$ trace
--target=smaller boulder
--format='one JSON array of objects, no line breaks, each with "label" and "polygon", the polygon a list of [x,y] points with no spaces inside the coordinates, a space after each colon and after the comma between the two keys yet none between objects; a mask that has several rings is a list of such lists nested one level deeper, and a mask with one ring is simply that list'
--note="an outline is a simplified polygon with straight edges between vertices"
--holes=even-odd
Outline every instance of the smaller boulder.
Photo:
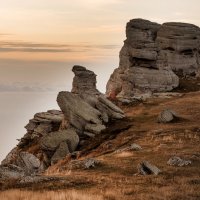
[{"label": "smaller boulder", "polygon": [[68,167],[70,170],[79,169],[89,169],[94,168],[100,164],[100,161],[93,158],[87,158],[89,159],[81,160],[77,160],[71,161]]},{"label": "smaller boulder", "polygon": [[177,114],[175,113],[177,112],[173,112],[175,111],[168,109],[163,110],[159,115],[158,118],[158,122],[161,123],[169,123],[174,121],[179,118]]},{"label": "smaller boulder", "polygon": [[9,179],[19,179],[25,176],[26,175],[24,169],[18,166],[14,165],[10,165],[12,164],[5,166],[0,166],[0,179],[6,180]]},{"label": "smaller boulder", "polygon": [[189,160],[180,159],[182,158],[175,156],[171,158],[170,158],[167,163],[168,165],[175,166],[179,166],[180,167],[189,165],[193,162]]},{"label": "smaller boulder", "polygon": [[151,164],[147,161],[145,161],[141,162],[138,166],[138,168],[139,174],[144,175],[157,175],[162,172],[161,171],[158,167],[155,167],[157,166]]}]

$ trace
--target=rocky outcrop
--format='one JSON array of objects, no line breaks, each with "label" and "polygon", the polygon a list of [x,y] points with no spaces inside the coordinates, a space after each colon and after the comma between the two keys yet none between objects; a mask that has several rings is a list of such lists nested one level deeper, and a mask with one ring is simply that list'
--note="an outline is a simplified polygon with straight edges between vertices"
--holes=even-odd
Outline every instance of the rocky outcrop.
[{"label": "rocky outcrop", "polygon": [[65,121],[66,119],[69,123],[69,127],[70,127],[74,128],[79,135],[83,137],[84,135],[86,136],[93,137],[97,134],[99,134],[104,130],[106,129],[106,123],[113,120],[120,119],[124,118],[124,114],[123,111],[116,106],[102,95],[96,96],[91,95],[83,96],[76,95],[72,93],[68,92],[60,92],[57,99],[58,104],[63,112],[65,116]]},{"label": "rocky outcrop", "polygon": [[17,155],[17,157],[9,163],[2,162],[2,164],[0,167],[0,179],[19,179],[23,177],[33,175],[42,172],[44,169],[44,167],[42,163],[37,157],[30,153],[26,152],[19,152]]},{"label": "rocky outcrop", "polygon": [[80,66],[74,66],[72,70],[75,75],[73,82],[73,87],[71,92],[61,92],[58,94],[57,101],[59,106],[64,114],[64,118],[63,123],[65,126],[65,128],[73,128],[78,134],[81,138],[88,137],[95,137],[95,135],[99,134],[106,129],[106,123],[113,120],[120,119],[124,118],[124,112],[118,107],[109,100],[102,94],[96,89],[96,76],[93,72],[88,70],[84,67]]},{"label": "rocky outcrop", "polygon": [[200,28],[194,25],[182,23],[166,23],[162,25],[141,19],[134,19],[127,23],[126,30],[126,39],[120,53],[120,59],[119,68],[115,69],[107,84],[107,95],[111,98],[115,98],[128,99],[135,96],[141,95],[146,93],[170,91],[179,85],[179,77],[193,76],[197,76],[199,72],[200,66]]},{"label": "rocky outcrop", "polygon": [[[110,101],[96,89],[96,75],[92,72],[81,66],[74,66],[72,71],[75,73],[72,92],[61,92],[58,94],[57,101],[62,111],[52,110],[35,114],[33,120],[32,118],[26,126],[27,133],[19,140],[19,144],[12,150],[2,162],[0,169],[0,178],[19,178],[37,174],[41,172],[51,165],[52,165],[63,159],[68,155],[74,156],[73,152],[75,152],[80,142],[84,142],[92,137],[102,133],[106,128],[107,123],[111,121],[124,118],[124,112]],[[88,169],[95,164],[89,160],[85,165],[89,162]]]},{"label": "rocky outcrop", "polygon": [[50,111],[38,113],[34,115],[34,118],[29,121],[29,122],[25,127],[27,131],[23,138],[20,139],[20,143],[19,141],[18,147],[22,148],[25,146],[26,146],[36,139],[46,135],[51,132],[59,130],[63,117],[63,115],[61,111],[55,110],[48,110]]},{"label": "rocky outcrop", "polygon": [[171,157],[168,161],[167,164],[173,166],[179,166],[180,167],[190,165],[192,164],[192,161],[190,160],[186,160],[179,158],[181,157],[173,156],[175,157]]},{"label": "rocky outcrop", "polygon": [[92,94],[97,94],[101,93],[96,89],[96,75],[95,73],[91,71],[86,69],[85,67],[81,66],[75,65],[72,70],[74,72],[75,76],[73,80],[72,89],[72,91],[70,92],[77,94],[86,94],[86,93],[91,95]]}]

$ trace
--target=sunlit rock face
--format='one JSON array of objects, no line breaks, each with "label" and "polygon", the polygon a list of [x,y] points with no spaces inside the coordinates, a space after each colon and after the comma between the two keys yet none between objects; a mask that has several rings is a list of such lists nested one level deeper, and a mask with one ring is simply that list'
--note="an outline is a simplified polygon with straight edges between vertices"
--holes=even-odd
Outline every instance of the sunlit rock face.
[{"label": "sunlit rock face", "polygon": [[127,23],[126,30],[126,39],[120,53],[120,61],[119,66],[112,74],[107,84],[107,95],[112,98],[119,97],[131,97],[146,93],[170,91],[179,85],[179,77],[194,76],[198,75],[200,67],[200,28],[194,25],[183,23],[166,23],[162,25],[141,19],[134,19]]},{"label": "sunlit rock face", "polygon": [[85,94],[85,93],[89,94],[93,94],[95,95],[100,93],[96,88],[96,74],[92,71],[88,70],[84,67],[83,66],[75,65],[72,70],[73,71],[75,75],[73,81],[72,87],[72,91],[70,92],[77,94]]}]

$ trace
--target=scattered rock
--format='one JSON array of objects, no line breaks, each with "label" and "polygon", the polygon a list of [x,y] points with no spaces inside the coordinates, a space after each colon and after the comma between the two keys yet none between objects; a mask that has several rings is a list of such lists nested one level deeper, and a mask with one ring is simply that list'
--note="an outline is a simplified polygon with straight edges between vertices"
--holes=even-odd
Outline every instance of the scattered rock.
[{"label": "scattered rock", "polygon": [[177,97],[181,97],[185,94],[173,92],[163,92],[161,93],[155,93],[154,92],[153,97],[158,98],[168,98]]},{"label": "scattered rock", "polygon": [[89,169],[97,167],[100,163],[100,161],[93,158],[87,158],[89,159],[81,160],[77,160],[71,161],[68,167],[70,170],[79,169]]},{"label": "scattered rock", "polygon": [[137,151],[142,150],[142,147],[140,145],[133,143],[135,144],[131,144],[130,146],[116,150],[115,153],[120,153],[124,151]]},{"label": "scattered rock", "polygon": [[152,175],[157,175],[162,172],[161,171],[161,170],[154,165],[150,164],[148,161],[145,161],[141,162],[138,166],[138,168],[139,174],[144,175],[149,175],[154,174]]},{"label": "scattered rock", "polygon": [[55,177],[47,176],[49,177],[45,176],[24,176],[26,177],[22,177],[19,182],[19,183],[24,184],[30,184],[35,183],[33,184],[38,183],[44,183],[54,181],[61,181],[65,180],[65,178],[59,177]]},{"label": "scattered rock", "polygon": [[168,165],[175,166],[180,166],[178,167],[186,166],[192,164],[192,161],[188,160],[181,159],[180,157],[175,156],[171,158],[170,158],[167,163]]},{"label": "scattered rock", "polygon": [[167,123],[172,122],[177,119],[179,118],[177,114],[172,110],[168,109],[165,109],[167,110],[163,110],[159,115],[158,118],[158,122],[161,123]]},{"label": "scattered rock", "polygon": [[133,143],[135,144],[131,144],[130,149],[131,150],[137,151],[138,150],[142,150],[142,147],[140,145]]}]

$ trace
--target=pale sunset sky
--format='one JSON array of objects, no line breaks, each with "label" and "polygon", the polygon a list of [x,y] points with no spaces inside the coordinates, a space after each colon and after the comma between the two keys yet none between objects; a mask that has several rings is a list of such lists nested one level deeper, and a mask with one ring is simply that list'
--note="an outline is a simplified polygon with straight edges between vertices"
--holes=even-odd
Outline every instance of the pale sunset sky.
[{"label": "pale sunset sky", "polygon": [[192,23],[200,26],[200,0],[194,0],[103,0],[0,0],[0,111],[0,134],[1,138],[0,143],[0,162],[4,157],[16,144],[16,139],[22,137],[25,133],[24,127],[33,116],[37,112],[45,111],[49,109],[58,108],[56,104],[56,96],[59,90],[70,90],[73,76],[71,70],[72,66],[76,64],[83,65],[92,70],[97,74],[98,88],[105,93],[105,86],[108,79],[114,68],[118,67],[119,57],[119,52],[125,38],[125,28],[126,24],[130,19],[137,18],[142,18],[161,23],[170,21],[174,21]]}]

